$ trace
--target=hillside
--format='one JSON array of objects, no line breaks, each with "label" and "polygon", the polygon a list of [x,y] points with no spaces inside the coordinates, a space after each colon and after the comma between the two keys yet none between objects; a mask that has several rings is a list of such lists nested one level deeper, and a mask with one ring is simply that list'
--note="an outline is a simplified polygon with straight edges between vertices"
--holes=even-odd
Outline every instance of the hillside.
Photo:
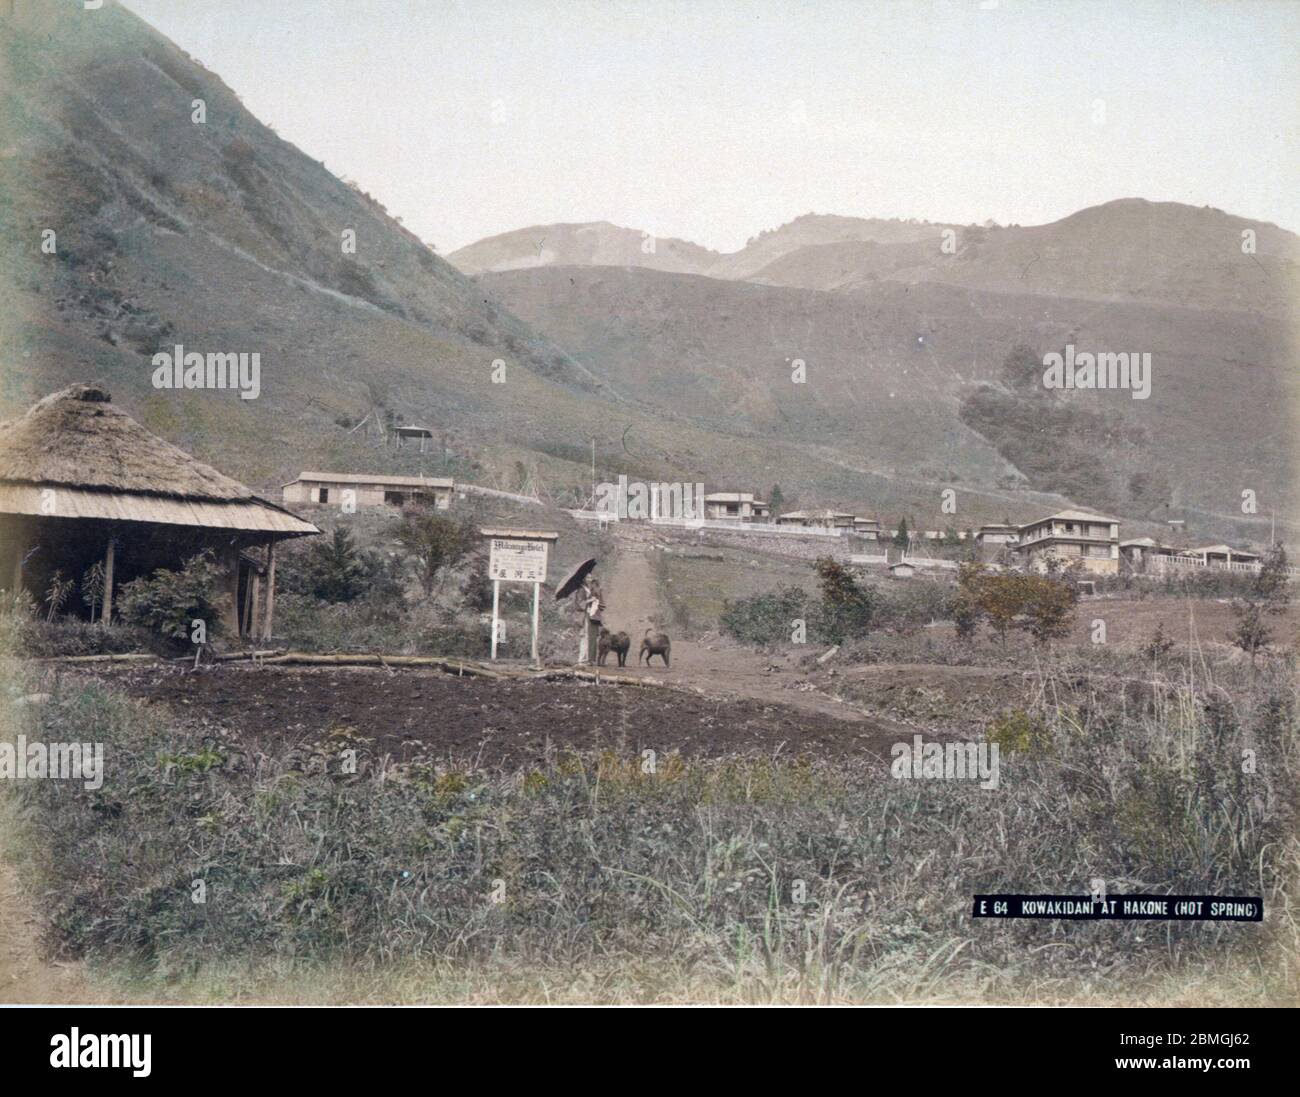
[{"label": "hillside", "polygon": [[[940,229],[925,240],[909,244],[808,246],[755,273],[755,280],[817,288],[864,289],[883,277],[906,282],[939,282],[982,290],[1102,300],[1150,301],[1211,309],[1287,314],[1300,294],[1300,237],[1274,225],[1229,215],[1223,211],[1128,198],[1085,209],[1052,224],[1024,227],[973,227],[957,230],[956,252],[943,252]],[[1254,253],[1242,252],[1243,233],[1253,233]]]},{"label": "hillside", "polygon": [[[115,3],[89,14],[75,4],[30,0],[0,22],[0,232],[23,245],[0,254],[5,300],[0,418],[73,381],[104,379],[119,404],[156,432],[241,480],[271,490],[303,468],[448,473],[508,488],[542,489],[578,502],[589,489],[593,438],[599,478],[685,479],[760,491],[781,482],[787,497],[946,524],[934,511],[944,486],[960,490],[959,524],[1026,516],[1068,500],[1154,521],[1179,511],[1203,518],[1206,535],[1260,537],[1259,523],[1236,523],[1242,488],[1290,521],[1295,335],[1280,305],[1295,266],[1295,236],[1210,210],[1136,202],[1114,203],[1035,229],[956,229],[957,255],[938,250],[944,225],[808,215],[757,238],[731,257],[668,239],[647,250],[641,233],[608,225],[558,225],[536,237],[527,229],[466,248],[488,267],[540,255],[542,264],[468,277],[426,247],[373,199],[349,187],[248,113],[221,80]],[[1000,372],[1010,349],[1024,343],[1040,353],[1069,343],[1153,352],[1157,382],[1148,402],[1109,392],[1054,397],[1047,430]],[[253,401],[228,391],[154,390],[152,355],[180,343],[188,350],[260,353],[262,393]],[[427,424],[436,436],[431,454],[392,450],[356,427],[362,420]],[[1244,257],[1235,243],[1243,226],[1258,230],[1258,254]],[[791,383],[793,360],[807,362],[807,384]]]},{"label": "hillside", "polygon": [[487,238],[451,253],[447,259],[466,274],[549,266],[636,266],[674,272],[703,273],[720,258],[717,253],[683,240],[652,238],[648,233],[601,222],[581,224],[555,224],[530,227]]},{"label": "hillside", "polygon": [[[898,483],[923,479],[965,491],[1047,490],[1133,518],[1160,522],[1187,514],[1192,528],[1259,537],[1260,523],[1238,522],[1241,490],[1251,488],[1286,520],[1294,514],[1292,418],[1299,392],[1290,352],[1294,336],[1285,321],[1265,316],[1134,301],[1100,301],[887,280],[856,293],[830,292],[613,268],[557,268],[484,275],[482,281],[504,306],[565,347],[597,377],[645,403],[727,429],[815,445]],[[1152,397],[1136,401],[1126,392],[1073,392],[1052,395],[1050,417],[1044,404],[1021,405],[1002,371],[1012,348],[1025,343],[1039,355],[1072,342],[1083,347],[1149,350],[1153,355]],[[807,362],[807,384],[792,384],[790,359]],[[999,406],[989,392],[1012,402]]]},{"label": "hillside", "polygon": [[[90,14],[75,4],[30,0],[0,21],[0,232],[23,245],[0,253],[0,283],[5,287],[0,419],[17,415],[42,395],[73,382],[102,379],[118,404],[158,434],[249,484],[272,492],[304,467],[385,472],[446,472],[505,488],[529,487],[580,500],[589,489],[592,439],[601,475],[743,484],[786,478],[820,499],[857,498],[864,507],[885,493],[840,454],[795,438],[783,443],[630,398],[622,379],[608,385],[423,245],[372,199],[353,190],[248,113],[225,83],[114,2]],[[243,401],[236,392],[153,389],[153,353],[179,345],[202,352],[257,352],[261,363],[260,396]],[[355,427],[366,418],[429,425],[436,437],[431,453],[391,450]],[[341,248],[344,230],[355,231],[355,254]],[[205,102],[206,121],[192,121],[195,98]],[[52,255],[40,248],[54,231]]]}]

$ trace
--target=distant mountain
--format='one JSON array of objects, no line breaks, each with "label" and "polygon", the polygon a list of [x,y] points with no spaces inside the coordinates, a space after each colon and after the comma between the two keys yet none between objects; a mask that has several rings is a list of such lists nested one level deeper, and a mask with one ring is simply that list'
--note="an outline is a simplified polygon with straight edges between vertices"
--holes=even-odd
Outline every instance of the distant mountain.
[{"label": "distant mountain", "polygon": [[706,272],[712,277],[762,281],[758,276],[765,268],[802,249],[849,243],[872,245],[899,245],[932,242],[937,246],[943,229],[956,227],[922,222],[807,214],[775,229],[763,232],[749,241],[741,251],[723,257]]},{"label": "distant mountain", "polygon": [[447,259],[466,274],[562,265],[605,266],[634,266],[674,272],[703,273],[720,258],[718,253],[678,239],[658,239],[643,231],[619,227],[606,222],[534,226],[487,238],[451,253]]},{"label": "distant mountain", "polygon": [[943,227],[920,223],[808,214],[776,229],[762,232],[737,253],[722,254],[676,238],[654,238],[644,230],[617,227],[607,222],[531,226],[483,239],[451,253],[447,259],[464,273],[472,275],[549,266],[626,266],[739,280],[749,279],[782,257],[805,247],[850,241],[889,244],[935,239]]},{"label": "distant mountain", "polygon": [[[779,475],[830,498],[870,500],[869,482],[833,455],[798,442],[781,443],[632,399],[621,385],[608,385],[419,241],[373,199],[348,186],[252,116],[219,78],[112,0],[93,12],[63,0],[24,0],[0,7],[0,234],[15,245],[0,250],[0,419],[12,418],[47,393],[77,381],[103,380],[119,404],[149,429],[244,482],[271,490],[304,468],[389,472],[443,472],[512,488],[527,480],[554,490],[588,491],[593,438],[601,475],[759,485]],[[252,401],[228,391],[154,389],[152,356],[180,344],[188,351],[259,353],[261,394]],[[375,421],[425,424],[435,433],[431,453],[386,448],[366,432]],[[667,261],[677,249],[659,240],[651,253],[635,233],[636,254]]]},{"label": "distant mountain", "polygon": [[[483,275],[481,281],[503,305],[570,352],[602,381],[643,403],[725,429],[809,446],[915,494],[920,483],[953,487],[960,493],[1047,491],[1132,519],[1156,522],[1188,516],[1190,529],[1259,538],[1267,528],[1241,515],[1241,492],[1248,488],[1286,519],[1295,517],[1294,416],[1300,401],[1300,379],[1294,365],[1295,329],[1290,318],[1230,309],[1191,308],[1152,300],[1096,300],[886,278],[854,292],[833,292],[628,269],[572,267]],[[1081,349],[1152,353],[1152,395],[1137,401],[1127,391],[1042,392],[1042,354],[1073,343]],[[1028,347],[1030,364],[1009,377],[1006,361],[1017,346]],[[792,384],[792,362],[805,362],[806,382]],[[872,483],[871,491],[888,500],[896,491]]]},{"label": "distant mountain", "polygon": [[643,233],[604,224],[540,226],[492,237],[454,253],[448,258],[466,273],[498,272],[542,266],[631,266],[801,288],[854,291],[888,280],[910,283],[938,282],[983,290],[1105,300],[1147,300],[1209,308],[1286,313],[1300,296],[1300,237],[1275,225],[1234,216],[1215,209],[1132,198],[1088,208],[1055,222],[1037,226],[975,226],[809,214],[752,238],[740,252],[721,255],[682,241],[660,241],[656,254],[641,254]]},{"label": "distant mountain", "polygon": [[[957,525],[1024,516],[1068,502],[1118,511],[1129,523],[1189,515],[1193,531],[1260,536],[1239,508],[1246,488],[1284,524],[1295,516],[1296,332],[1291,307],[1297,238],[1282,230],[1215,211],[1132,200],[1094,208],[1044,227],[979,228],[809,215],[757,238],[732,256],[607,225],[568,225],[508,234],[455,253],[477,278],[438,257],[371,198],[346,185],[249,114],[220,79],[111,0],[93,13],[57,0],[0,4],[0,230],[13,245],[0,251],[0,419],[73,382],[103,379],[117,402],[151,430],[242,481],[269,489],[303,468],[448,473],[514,488],[526,480],[585,493],[594,438],[598,473],[764,491],[776,483],[808,505],[833,504],[940,525],[939,491],[958,490]],[[1153,353],[1152,398],[1135,402],[1125,393],[1048,394],[1025,386],[1033,371],[1006,368],[1013,347],[1027,345],[1030,365],[1071,341],[1080,347]],[[260,353],[262,393],[253,401],[225,391],[154,389],[152,355],[180,343],[189,351]],[[425,424],[435,433],[433,453],[383,448],[358,423]],[[1255,254],[1240,250],[1243,231],[1255,233]]]},{"label": "distant mountain", "polygon": [[1274,225],[1233,216],[1218,210],[1126,198],[1086,209],[1046,226],[957,228],[947,251],[941,227],[915,243],[826,245],[795,250],[755,274],[754,280],[818,288],[861,289],[884,279],[908,282],[941,282],[981,290],[1103,300],[1157,301],[1186,306],[1286,314],[1300,296],[1300,237]]}]

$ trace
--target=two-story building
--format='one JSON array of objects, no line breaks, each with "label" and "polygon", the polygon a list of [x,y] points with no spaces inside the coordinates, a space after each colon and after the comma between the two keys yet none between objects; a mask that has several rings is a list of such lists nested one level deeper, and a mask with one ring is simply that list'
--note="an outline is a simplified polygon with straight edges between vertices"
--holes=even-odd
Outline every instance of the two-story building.
[{"label": "two-story building", "polygon": [[1079,564],[1084,570],[1098,574],[1117,574],[1119,569],[1119,522],[1116,518],[1075,510],[1066,510],[1020,526],[1018,542],[1011,547],[1017,559],[1023,566],[1045,571],[1049,560],[1055,559],[1063,565]]},{"label": "two-story building", "polygon": [[874,518],[854,516],[851,530],[858,536],[870,540],[880,540],[882,536],[882,530],[880,522]]},{"label": "two-story building", "polygon": [[757,499],[752,492],[712,492],[704,495],[704,518],[716,520],[738,520],[743,521],[766,520],[770,513],[768,503]]},{"label": "two-story building", "polygon": [[975,536],[977,542],[981,544],[998,545],[1015,543],[1019,538],[1019,527],[1005,524],[985,524],[980,526]]}]

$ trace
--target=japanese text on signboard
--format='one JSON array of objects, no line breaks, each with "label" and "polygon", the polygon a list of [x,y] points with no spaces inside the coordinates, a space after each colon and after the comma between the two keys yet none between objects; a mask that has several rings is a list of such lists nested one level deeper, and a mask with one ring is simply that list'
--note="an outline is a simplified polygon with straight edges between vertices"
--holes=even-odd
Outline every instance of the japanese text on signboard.
[{"label": "japanese text on signboard", "polygon": [[504,581],[545,582],[546,578],[549,546],[546,541],[536,541],[493,538],[490,543],[489,578]]}]

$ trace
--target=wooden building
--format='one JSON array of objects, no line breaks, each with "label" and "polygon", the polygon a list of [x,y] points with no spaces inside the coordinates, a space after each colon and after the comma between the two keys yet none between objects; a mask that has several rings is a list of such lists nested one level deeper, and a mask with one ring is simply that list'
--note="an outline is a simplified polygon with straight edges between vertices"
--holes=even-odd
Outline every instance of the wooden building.
[{"label": "wooden building", "polygon": [[769,504],[756,498],[752,492],[713,492],[704,495],[704,518],[714,520],[765,521],[769,516]]},{"label": "wooden building", "polygon": [[354,474],[304,471],[293,481],[282,486],[282,499],[285,504],[323,504],[341,506],[349,499],[355,508],[386,505],[399,507],[420,503],[442,509],[450,508],[455,482],[450,478],[440,478],[371,474]]},{"label": "wooden building", "polygon": [[[77,581],[98,562],[103,570],[102,620],[112,623],[114,588],[162,567],[173,568],[207,548],[225,569],[228,599],[222,624],[231,635],[270,636],[274,607],[276,542],[319,532],[317,528],[146,430],[112,403],[109,392],[99,384],[77,384],[44,398],[19,418],[0,425],[0,579],[11,594],[24,587],[39,601],[55,574]],[[65,606],[69,612],[81,609],[79,598]]]},{"label": "wooden building", "polygon": [[1019,538],[1019,527],[1013,525],[993,523],[981,525],[975,535],[976,541],[981,544],[990,545],[1011,544],[1017,542]]},{"label": "wooden building", "polygon": [[1117,518],[1074,510],[1065,510],[1018,527],[1019,539],[1011,548],[1020,563],[1035,570],[1045,570],[1049,559],[1054,559],[1063,565],[1078,564],[1087,571],[1099,574],[1118,574],[1120,561],[1119,522]]},{"label": "wooden building", "polygon": [[874,518],[859,516],[854,516],[852,525],[853,533],[867,540],[882,540],[882,530],[880,522]]},{"label": "wooden building", "polygon": [[793,511],[784,513],[776,518],[777,524],[817,528],[854,530],[856,516],[851,512],[838,512],[831,509],[812,511]]}]

